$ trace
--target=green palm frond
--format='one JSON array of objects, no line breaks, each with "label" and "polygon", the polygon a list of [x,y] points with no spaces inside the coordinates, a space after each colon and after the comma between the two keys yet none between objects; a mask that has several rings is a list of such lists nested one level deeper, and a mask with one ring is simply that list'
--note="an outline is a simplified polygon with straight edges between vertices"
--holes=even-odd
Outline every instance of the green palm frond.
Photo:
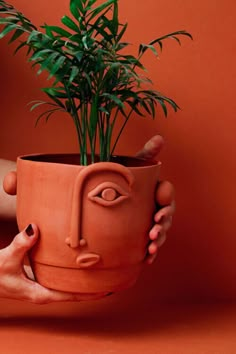
[{"label": "green palm frond", "polygon": [[[37,65],[37,74],[47,71],[51,85],[42,89],[51,101],[32,101],[31,110],[48,105],[45,111],[39,115],[36,124],[42,119],[48,120],[57,111],[67,112],[71,117],[75,126],[79,144],[82,165],[87,163],[87,153],[91,153],[93,162],[95,158],[95,149],[97,141],[99,140],[100,161],[109,160],[128,121],[132,115],[155,118],[159,106],[167,117],[169,106],[176,112],[180,108],[174,101],[152,88],[152,82],[147,76],[147,70],[141,60],[144,54],[149,51],[158,56],[158,51],[163,49],[163,42],[171,38],[181,45],[181,38],[185,37],[192,38],[191,34],[184,30],[175,32],[156,38],[148,43],[139,45],[137,56],[127,54],[127,47],[131,44],[123,40],[129,25],[120,23],[119,18],[118,0],[108,0],[101,2],[97,0],[70,0],[69,8],[71,16],[64,15],[61,20],[62,25],[58,26],[45,24],[38,28],[26,17],[11,5],[4,1],[0,0],[0,39],[10,35],[9,43],[18,42],[15,53],[23,48],[27,48],[26,56],[33,67]],[[123,124],[116,137],[113,136],[117,119],[119,115],[124,119]],[[89,145],[91,151],[86,151]]]}]

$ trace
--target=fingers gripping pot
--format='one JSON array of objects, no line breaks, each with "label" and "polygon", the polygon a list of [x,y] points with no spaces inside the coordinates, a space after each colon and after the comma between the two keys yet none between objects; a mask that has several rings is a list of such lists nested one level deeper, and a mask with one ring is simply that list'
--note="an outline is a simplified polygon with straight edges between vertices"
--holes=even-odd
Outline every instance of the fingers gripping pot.
[{"label": "fingers gripping pot", "polygon": [[115,292],[132,286],[136,281],[142,269],[149,241],[148,234],[153,222],[153,215],[155,211],[155,190],[158,180],[160,163],[146,161],[139,159],[124,157],[117,158],[118,162],[100,162],[85,166],[79,166],[79,156],[75,154],[58,154],[54,155],[33,155],[18,157],[17,162],[17,221],[20,230],[33,221],[38,225],[40,233],[39,241],[32,250],[30,255],[32,267],[37,281],[43,285],[50,288],[64,291],[84,293]]}]

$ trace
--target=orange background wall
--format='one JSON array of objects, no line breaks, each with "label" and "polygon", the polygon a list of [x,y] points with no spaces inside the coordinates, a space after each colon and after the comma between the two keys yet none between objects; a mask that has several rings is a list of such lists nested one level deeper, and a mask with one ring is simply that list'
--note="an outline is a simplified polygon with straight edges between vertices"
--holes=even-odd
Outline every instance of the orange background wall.
[{"label": "orange background wall", "polygon": [[[157,133],[162,134],[166,141],[165,147],[160,157],[163,163],[162,178],[166,178],[174,183],[176,190],[177,209],[172,228],[165,246],[160,250],[158,259],[152,267],[146,269],[135,287],[120,295],[125,302],[129,299],[144,300],[147,304],[152,300],[202,300],[236,299],[236,266],[235,209],[236,175],[234,154],[236,145],[235,134],[236,129],[235,68],[236,41],[235,18],[236,4],[234,0],[217,1],[207,0],[120,0],[121,19],[129,21],[127,39],[134,44],[147,41],[159,35],[184,28],[192,33],[194,42],[184,38],[182,48],[173,41],[166,42],[159,62],[151,55],[146,57],[145,63],[149,70],[149,74],[158,89],[176,100],[183,110],[176,114],[170,113],[168,120],[161,116],[155,120],[138,118],[131,121],[116,152],[134,154],[152,136]],[[18,155],[26,153],[43,152],[77,151],[77,145],[71,121],[66,116],[53,117],[46,125],[42,123],[34,129],[36,115],[29,112],[28,102],[43,97],[38,88],[46,84],[43,77],[35,77],[22,52],[13,58],[13,50],[4,40],[0,42],[1,84],[0,89],[0,155],[4,158],[15,159]],[[26,0],[11,0],[17,7],[37,24],[54,23],[67,11],[69,0],[42,0],[36,3]]]}]

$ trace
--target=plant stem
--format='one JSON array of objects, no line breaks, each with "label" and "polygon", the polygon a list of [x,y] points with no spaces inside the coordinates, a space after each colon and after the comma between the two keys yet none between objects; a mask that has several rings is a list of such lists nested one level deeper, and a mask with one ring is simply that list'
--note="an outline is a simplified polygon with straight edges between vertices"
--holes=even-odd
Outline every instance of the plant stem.
[{"label": "plant stem", "polygon": [[[115,143],[114,143],[111,151],[111,155],[113,154],[117,144],[124,129],[133,111],[133,109],[131,109],[129,113],[126,117],[125,121],[122,126],[116,138]],[[118,113],[117,111],[115,118],[116,119],[117,117],[117,113]]]},{"label": "plant stem", "polygon": [[81,158],[81,164],[83,165],[87,165],[87,123],[86,108],[86,104],[82,103],[81,106],[81,117],[82,135],[82,141]]},{"label": "plant stem", "polygon": [[68,88],[66,83],[64,81],[63,83],[64,87],[67,94],[71,110],[72,111],[68,113],[72,116],[73,121],[76,128],[77,136],[80,149],[80,161],[82,165],[83,163],[83,157],[82,159],[83,153],[83,144],[82,140],[83,136],[81,126],[77,108],[75,102],[74,98],[70,96],[70,91]]}]

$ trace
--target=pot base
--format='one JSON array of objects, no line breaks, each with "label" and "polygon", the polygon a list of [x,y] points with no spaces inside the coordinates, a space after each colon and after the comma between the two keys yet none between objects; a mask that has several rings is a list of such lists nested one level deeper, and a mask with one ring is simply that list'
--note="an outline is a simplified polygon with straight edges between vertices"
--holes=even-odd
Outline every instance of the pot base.
[{"label": "pot base", "polygon": [[78,293],[95,293],[115,292],[129,288],[133,286],[138,278],[143,267],[143,263],[121,268],[108,268],[84,270],[81,269],[57,267],[36,262],[32,262],[31,264],[36,280],[45,287],[67,292]]}]

